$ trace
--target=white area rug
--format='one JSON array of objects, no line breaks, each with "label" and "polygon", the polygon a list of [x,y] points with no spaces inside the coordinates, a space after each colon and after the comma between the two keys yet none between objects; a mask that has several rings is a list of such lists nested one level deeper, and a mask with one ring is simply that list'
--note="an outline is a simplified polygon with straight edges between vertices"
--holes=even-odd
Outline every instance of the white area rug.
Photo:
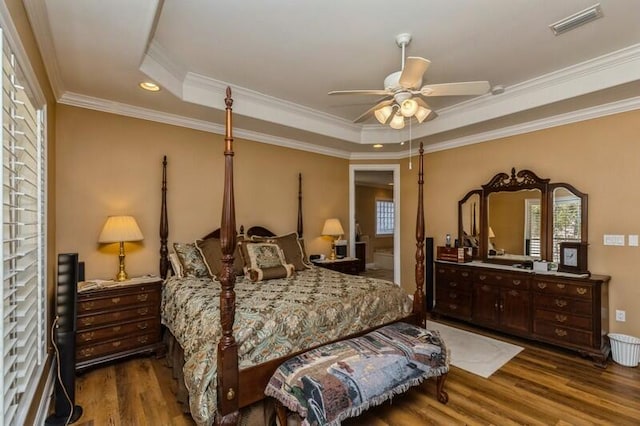
[{"label": "white area rug", "polygon": [[455,366],[485,378],[487,378],[520,352],[524,348],[508,343],[504,342],[432,321],[427,321],[427,329],[434,329],[439,331],[445,343],[451,354],[451,364]]}]

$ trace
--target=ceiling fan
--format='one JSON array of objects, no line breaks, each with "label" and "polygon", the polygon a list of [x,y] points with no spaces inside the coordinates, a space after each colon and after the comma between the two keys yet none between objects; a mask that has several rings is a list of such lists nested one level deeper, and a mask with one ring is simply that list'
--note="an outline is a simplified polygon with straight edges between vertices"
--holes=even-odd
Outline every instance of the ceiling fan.
[{"label": "ceiling fan", "polygon": [[396,44],[402,48],[402,69],[389,75],[384,80],[384,90],[348,90],[330,91],[328,95],[374,95],[386,97],[353,121],[357,123],[367,120],[373,114],[381,124],[386,124],[388,120],[391,128],[402,129],[405,124],[405,118],[415,117],[419,123],[436,118],[436,114],[421,97],[440,96],[466,96],[481,95],[487,93],[490,88],[489,81],[478,81],[464,82],[422,85],[423,76],[430,64],[430,60],[420,57],[408,57],[405,62],[405,48],[411,40],[411,34],[403,33],[396,36]]}]

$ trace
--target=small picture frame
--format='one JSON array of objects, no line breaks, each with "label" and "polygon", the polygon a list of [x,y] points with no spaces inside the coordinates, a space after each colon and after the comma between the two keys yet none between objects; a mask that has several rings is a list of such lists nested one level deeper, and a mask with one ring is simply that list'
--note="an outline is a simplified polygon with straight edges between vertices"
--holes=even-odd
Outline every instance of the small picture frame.
[{"label": "small picture frame", "polygon": [[589,274],[587,259],[587,253],[588,243],[584,242],[559,242],[560,259],[558,266],[558,272],[565,272],[577,274]]}]

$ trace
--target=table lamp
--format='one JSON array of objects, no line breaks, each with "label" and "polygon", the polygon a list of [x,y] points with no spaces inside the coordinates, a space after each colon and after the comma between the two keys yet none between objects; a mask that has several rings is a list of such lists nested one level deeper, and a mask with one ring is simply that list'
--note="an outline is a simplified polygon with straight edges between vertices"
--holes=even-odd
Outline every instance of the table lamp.
[{"label": "table lamp", "polygon": [[324,226],[322,231],[322,235],[329,236],[334,238],[332,242],[331,249],[331,253],[329,259],[332,260],[336,259],[335,245],[335,241],[340,238],[345,233],[339,219],[335,218],[330,218],[325,221]]},{"label": "table lamp", "polygon": [[128,277],[125,268],[125,261],[124,242],[138,241],[143,240],[143,236],[139,227],[134,217],[130,216],[109,216],[103,227],[97,242],[106,244],[118,242],[120,244],[119,251],[119,271],[116,277],[116,281],[125,281]]}]

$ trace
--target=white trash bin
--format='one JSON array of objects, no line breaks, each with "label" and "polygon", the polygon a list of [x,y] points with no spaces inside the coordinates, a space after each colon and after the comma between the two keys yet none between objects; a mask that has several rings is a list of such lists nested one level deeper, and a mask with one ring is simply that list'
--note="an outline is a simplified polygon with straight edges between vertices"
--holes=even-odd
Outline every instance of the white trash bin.
[{"label": "white trash bin", "polygon": [[637,367],[640,361],[640,339],[632,336],[615,333],[609,333],[608,335],[611,343],[612,357],[615,362],[621,365],[629,367]]}]

